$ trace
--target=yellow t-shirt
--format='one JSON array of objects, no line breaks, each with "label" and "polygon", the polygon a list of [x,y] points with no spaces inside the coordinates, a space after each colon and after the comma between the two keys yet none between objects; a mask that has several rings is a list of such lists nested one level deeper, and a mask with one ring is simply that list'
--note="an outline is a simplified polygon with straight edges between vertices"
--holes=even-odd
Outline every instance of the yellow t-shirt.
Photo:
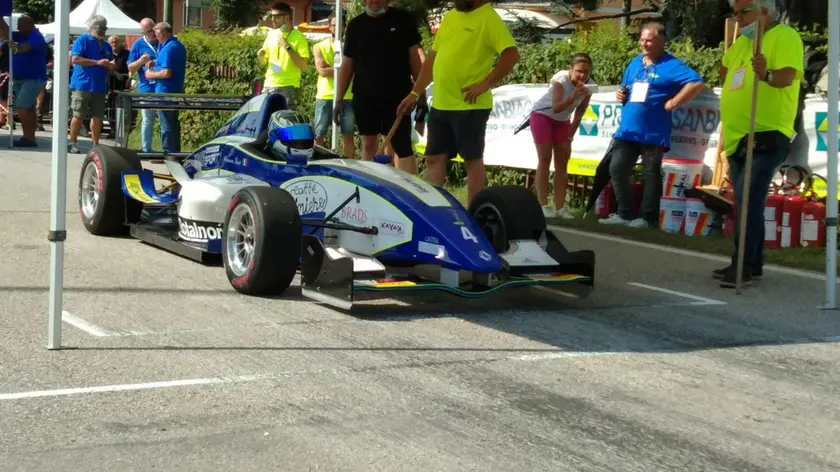
[{"label": "yellow t-shirt", "polygon": [[[264,87],[300,87],[302,72],[292,60],[288,51],[280,47],[279,36],[282,32],[278,29],[274,29],[267,34],[263,47],[266,51],[267,67]],[[300,56],[310,58],[309,45],[304,34],[295,29],[283,35],[288,43]]]},{"label": "yellow t-shirt", "polygon": [[[768,70],[776,70],[786,68],[793,68],[798,71],[792,84],[784,88],[774,88],[761,80],[758,85],[755,132],[778,131],[790,138],[795,134],[794,123],[798,108],[798,101],[804,64],[802,39],[798,32],[789,26],[778,24],[763,35],[762,54],[766,57]],[[753,55],[754,41],[744,36],[740,36],[723,56],[722,65],[728,70],[723,87],[720,105],[724,150],[729,156],[737,150],[738,142],[749,133],[753,87],[755,74],[751,64]]]},{"label": "yellow t-shirt", "polygon": [[[324,77],[319,75],[316,86],[316,100],[332,100],[335,94],[334,81],[334,77]],[[320,51],[322,57],[328,66],[332,67],[334,63],[334,46],[333,39],[329,38],[323,40],[315,45]],[[352,79],[345,93],[344,100],[352,100]]]},{"label": "yellow t-shirt", "polygon": [[431,106],[439,110],[456,110],[491,109],[493,105],[492,91],[488,91],[479,97],[474,105],[465,101],[462,89],[482,82],[490,73],[494,65],[496,55],[501,54],[506,48],[516,47],[516,43],[500,16],[489,3],[469,12],[462,12],[452,9],[442,18],[432,48],[436,53],[433,70],[433,78],[434,88]]}]

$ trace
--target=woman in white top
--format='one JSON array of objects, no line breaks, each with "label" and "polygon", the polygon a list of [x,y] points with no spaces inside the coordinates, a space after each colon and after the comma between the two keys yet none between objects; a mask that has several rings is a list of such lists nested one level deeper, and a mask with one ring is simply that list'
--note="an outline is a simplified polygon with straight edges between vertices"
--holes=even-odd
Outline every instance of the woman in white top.
[{"label": "woman in white top", "polygon": [[[534,104],[530,117],[530,127],[534,140],[538,157],[538,165],[535,183],[539,202],[543,205],[543,212],[548,217],[574,218],[571,212],[565,208],[566,190],[568,182],[567,168],[571,153],[571,142],[578,128],[581,118],[588,106],[591,94],[587,84],[595,85],[590,77],[592,66],[591,58],[586,53],[577,53],[572,57],[570,70],[560,71],[553,76],[548,91]],[[554,160],[554,212],[548,204],[548,177],[552,156]],[[574,122],[570,121],[574,112]]]}]

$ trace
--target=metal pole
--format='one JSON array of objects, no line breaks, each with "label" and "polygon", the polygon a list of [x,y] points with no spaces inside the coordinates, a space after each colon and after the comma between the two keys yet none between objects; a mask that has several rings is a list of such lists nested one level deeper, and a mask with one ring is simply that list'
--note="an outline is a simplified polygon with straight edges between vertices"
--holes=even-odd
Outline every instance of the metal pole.
[{"label": "metal pole", "polygon": [[838,89],[840,80],[840,34],[840,3],[836,0],[829,0],[828,92],[827,172],[828,188],[826,206],[826,246],[827,250],[826,259],[826,309],[836,309],[837,259],[838,181],[838,130],[840,93]]},{"label": "metal pole", "polygon": [[49,323],[47,349],[61,349],[61,337],[63,298],[64,241],[66,237],[65,225],[67,174],[67,161],[69,82],[69,75],[60,71],[69,71],[69,26],[70,0],[56,0],[54,17],[56,22],[54,70],[59,72],[54,74],[53,105],[53,128],[51,203],[51,219],[48,239],[51,243]]},{"label": "metal pole", "polygon": [[173,11],[173,0],[164,0],[164,16],[163,20],[169,24],[174,28]]},{"label": "metal pole", "polygon": [[[333,109],[337,108],[339,75],[340,71],[342,55],[341,39],[342,37],[342,14],[343,6],[341,0],[336,0],[336,11],[335,15],[336,23],[334,45],[334,62],[333,60],[334,75],[333,90],[334,88]],[[338,145],[339,126],[334,122],[332,123],[331,142],[333,151],[338,151]]]}]

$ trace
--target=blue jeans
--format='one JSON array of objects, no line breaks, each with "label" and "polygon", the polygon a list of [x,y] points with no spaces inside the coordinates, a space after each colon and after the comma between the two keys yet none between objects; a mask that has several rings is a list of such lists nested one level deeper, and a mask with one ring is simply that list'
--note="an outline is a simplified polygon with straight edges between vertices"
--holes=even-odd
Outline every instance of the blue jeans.
[{"label": "blue jeans", "polygon": [[[333,99],[327,100],[315,100],[315,110],[314,129],[316,137],[325,137],[333,121]],[[342,100],[341,129],[340,135],[344,136],[353,134],[355,130],[355,118],[352,105],[352,100]]]},{"label": "blue jeans", "polygon": [[152,148],[154,132],[154,122],[158,112],[154,110],[143,109],[145,110],[140,110],[142,115],[141,135],[142,151],[148,153],[152,152]]},{"label": "blue jeans", "polygon": [[180,125],[177,111],[159,111],[159,115],[161,132],[161,137],[163,152],[168,153],[180,152],[181,147],[180,132]]},{"label": "blue jeans", "polygon": [[[790,147],[790,138],[779,132],[768,132],[756,133],[752,165],[747,214],[744,259],[745,274],[751,269],[763,268],[764,262],[765,221],[764,214],[767,195],[774,176],[787,157]],[[732,259],[733,268],[737,263],[741,208],[743,197],[743,190],[747,144],[747,138],[744,137],[735,153],[728,157],[731,184],[735,187],[736,211],[736,229]]]}]

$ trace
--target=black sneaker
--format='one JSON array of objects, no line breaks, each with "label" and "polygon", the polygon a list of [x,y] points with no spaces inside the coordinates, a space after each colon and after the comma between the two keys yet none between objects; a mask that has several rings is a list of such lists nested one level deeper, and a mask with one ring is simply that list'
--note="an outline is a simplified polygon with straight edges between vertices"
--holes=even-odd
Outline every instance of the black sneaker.
[{"label": "black sneaker", "polygon": [[[736,288],[736,277],[737,275],[735,267],[731,267],[723,276],[719,285],[724,288]],[[746,269],[742,275],[742,287],[746,287],[750,286],[753,278],[752,273]]]},{"label": "black sneaker", "polygon": [[[731,268],[732,268],[734,274],[735,268],[731,265],[720,269],[713,270],[713,277],[716,279],[722,279]],[[752,271],[751,277],[754,279],[761,278],[763,275],[763,268],[759,267]]]},{"label": "black sneaker", "polygon": [[38,146],[37,142],[25,138],[21,138],[19,139],[14,141],[13,144],[14,147],[38,147]]}]

